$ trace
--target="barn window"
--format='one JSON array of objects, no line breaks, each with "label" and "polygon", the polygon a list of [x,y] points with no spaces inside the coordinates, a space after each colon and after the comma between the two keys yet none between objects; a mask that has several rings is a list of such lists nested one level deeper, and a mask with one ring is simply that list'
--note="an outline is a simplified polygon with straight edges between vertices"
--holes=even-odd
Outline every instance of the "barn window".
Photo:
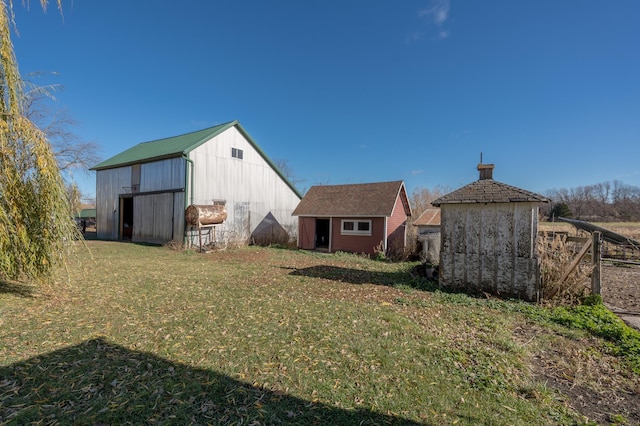
[{"label": "barn window", "polygon": [[236,148],[232,148],[232,157],[235,158],[239,159],[243,159],[243,150]]},{"label": "barn window", "polygon": [[371,236],[371,220],[341,220],[341,235],[362,235]]}]

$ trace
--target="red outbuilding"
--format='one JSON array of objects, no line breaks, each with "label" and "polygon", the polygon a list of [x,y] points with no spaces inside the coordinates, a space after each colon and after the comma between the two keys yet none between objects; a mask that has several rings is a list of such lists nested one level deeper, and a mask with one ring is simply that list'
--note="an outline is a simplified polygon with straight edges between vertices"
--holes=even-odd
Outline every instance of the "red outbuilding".
[{"label": "red outbuilding", "polygon": [[406,243],[406,219],[411,216],[411,210],[403,180],[388,182],[356,184],[312,186],[302,199],[291,215],[299,217],[298,248],[331,252],[341,251],[368,254],[381,252],[385,254],[397,254],[404,250]]}]

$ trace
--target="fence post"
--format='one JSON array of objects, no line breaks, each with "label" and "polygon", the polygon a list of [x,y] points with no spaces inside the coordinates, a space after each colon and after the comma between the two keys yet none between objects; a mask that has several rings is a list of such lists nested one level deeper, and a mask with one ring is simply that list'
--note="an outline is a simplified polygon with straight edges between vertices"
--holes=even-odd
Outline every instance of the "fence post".
[{"label": "fence post", "polygon": [[592,256],[593,270],[591,276],[591,284],[592,294],[597,295],[601,295],[601,232],[595,231],[592,235]]}]

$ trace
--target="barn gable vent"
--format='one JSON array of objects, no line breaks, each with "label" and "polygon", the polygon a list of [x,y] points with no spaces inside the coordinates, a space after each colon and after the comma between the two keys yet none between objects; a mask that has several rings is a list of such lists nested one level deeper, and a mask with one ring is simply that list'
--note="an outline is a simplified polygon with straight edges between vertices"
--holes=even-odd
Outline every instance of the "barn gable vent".
[{"label": "barn gable vent", "polygon": [[480,163],[479,165],[478,163],[477,169],[479,172],[479,179],[481,180],[485,180],[487,179],[492,180],[493,178],[492,173],[493,175],[494,164],[484,164]]}]

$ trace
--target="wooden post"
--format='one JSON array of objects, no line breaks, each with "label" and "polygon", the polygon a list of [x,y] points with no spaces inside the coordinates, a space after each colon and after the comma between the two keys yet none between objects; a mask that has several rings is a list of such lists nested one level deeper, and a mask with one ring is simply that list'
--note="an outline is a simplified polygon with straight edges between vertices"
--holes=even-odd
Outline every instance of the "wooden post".
[{"label": "wooden post", "polygon": [[596,231],[591,235],[593,236],[592,243],[592,257],[593,269],[591,277],[591,284],[592,294],[597,295],[601,295],[601,232]]}]

